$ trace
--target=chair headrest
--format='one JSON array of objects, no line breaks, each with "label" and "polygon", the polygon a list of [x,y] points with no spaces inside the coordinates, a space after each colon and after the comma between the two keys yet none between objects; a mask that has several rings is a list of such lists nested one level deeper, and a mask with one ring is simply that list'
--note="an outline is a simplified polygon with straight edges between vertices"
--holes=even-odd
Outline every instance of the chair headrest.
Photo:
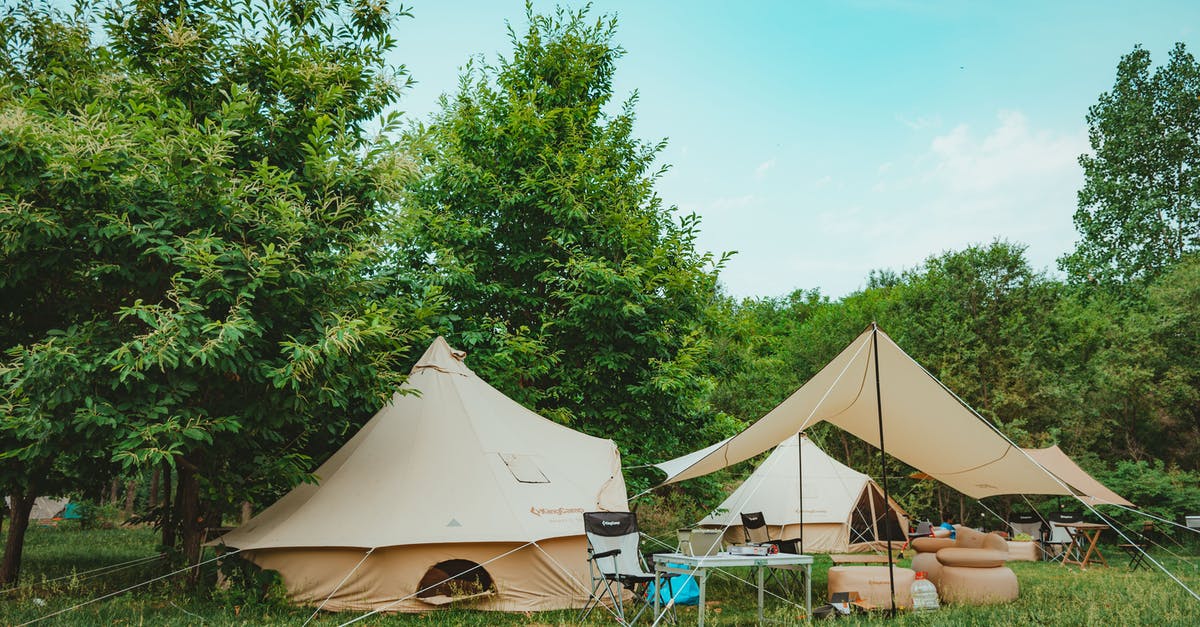
[{"label": "chair headrest", "polygon": [[638,533],[636,514],[629,512],[585,512],[583,515],[585,532],[603,537],[614,537]]},{"label": "chair headrest", "polygon": [[757,528],[765,525],[765,518],[762,512],[754,512],[752,513],[741,513],[741,518],[743,526],[750,528]]}]

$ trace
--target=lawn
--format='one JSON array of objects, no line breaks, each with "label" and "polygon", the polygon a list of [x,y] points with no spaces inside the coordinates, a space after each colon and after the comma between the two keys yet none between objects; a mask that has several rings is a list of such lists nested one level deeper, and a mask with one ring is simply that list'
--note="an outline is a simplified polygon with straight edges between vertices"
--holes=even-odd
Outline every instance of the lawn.
[{"label": "lawn", "polygon": [[[979,607],[946,607],[936,612],[920,614],[902,613],[893,619],[873,614],[838,619],[838,624],[949,625],[1134,625],[1200,625],[1200,603],[1160,571],[1128,571],[1126,558],[1113,548],[1106,549],[1114,566],[1083,571],[1050,563],[1012,563],[1021,585],[1021,598],[1013,603]],[[165,560],[138,561],[110,574],[92,576],[84,571],[155,556],[156,535],[148,529],[87,530],[33,527],[28,536],[21,588],[0,592],[0,625],[17,625],[170,572]],[[41,624],[146,625],[304,625],[312,610],[253,600],[236,591],[198,594],[182,590],[177,577],[172,577],[49,619]],[[356,625],[577,625],[575,611],[551,612],[527,615],[445,610],[424,615],[376,615]],[[709,582],[707,622],[714,625],[742,625],[756,622],[753,589],[728,577],[716,577]],[[1200,561],[1195,548],[1171,547],[1171,551],[1154,554],[1191,588],[1200,590]],[[784,625],[804,622],[799,610],[778,600],[768,604],[769,617]],[[814,599],[819,604],[824,597],[829,559],[818,555],[814,575]],[[359,616],[354,614],[320,614],[309,625],[338,625]],[[695,608],[680,608],[682,625],[695,624]],[[587,624],[602,625],[615,623],[598,610]],[[206,565],[202,570],[209,577],[215,568]]]}]

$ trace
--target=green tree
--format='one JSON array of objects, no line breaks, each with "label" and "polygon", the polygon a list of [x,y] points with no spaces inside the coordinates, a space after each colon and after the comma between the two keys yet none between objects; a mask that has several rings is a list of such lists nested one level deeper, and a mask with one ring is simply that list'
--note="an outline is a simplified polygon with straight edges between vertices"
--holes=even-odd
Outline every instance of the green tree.
[{"label": "green tree", "polygon": [[[437,293],[396,293],[385,262],[397,245],[391,205],[415,169],[389,139],[397,117],[382,115],[404,86],[404,71],[385,64],[394,13],[376,2],[325,0],[116,0],[101,11],[84,2],[70,15],[26,2],[7,10],[0,22],[0,335],[7,359],[0,371],[0,438],[3,487],[10,493],[31,494],[40,469],[63,457],[117,464],[130,474],[164,464],[178,473],[176,507],[165,523],[165,540],[178,528],[186,558],[197,559],[203,525],[217,524],[227,503],[279,491],[303,479],[313,457],[322,458],[402,382],[407,348],[429,337],[423,320],[437,302]],[[106,29],[104,45],[94,42],[96,24]]]},{"label": "green tree", "polygon": [[1102,94],[1087,116],[1092,153],[1079,157],[1086,179],[1078,195],[1079,205],[1073,219],[1081,237],[1074,252],[1059,261],[1074,281],[1107,284],[1155,277],[1187,252],[1200,249],[1200,66],[1182,43],[1177,43],[1166,66],[1151,71],[1150,53],[1139,46],[1121,59],[1112,91]]},{"label": "green tree", "polygon": [[998,241],[985,246],[974,246],[927,259],[922,267],[904,273],[902,284],[895,288],[891,310],[881,321],[892,336],[921,364],[990,421],[1003,427],[1023,445],[1032,445],[1044,439],[1044,430],[1058,420],[1058,410],[1049,383],[1054,380],[1051,366],[1044,361],[1046,347],[1056,341],[1056,332],[1048,315],[1060,297],[1057,285],[1030,267],[1021,245]]},{"label": "green tree", "polygon": [[473,62],[467,66],[457,95],[443,99],[441,112],[412,138],[425,170],[405,205],[414,226],[409,259],[415,272],[444,288],[457,321],[447,331],[458,345],[475,352],[473,367],[508,394],[556,420],[618,441],[631,464],[663,458],[712,438],[710,416],[703,402],[711,384],[700,368],[709,347],[704,322],[715,299],[718,262],[694,249],[698,220],[690,215],[677,221],[655,193],[655,160],[664,144],[646,144],[633,137],[635,96],[619,107],[612,104],[612,78],[623,50],[613,44],[615,18],[590,19],[586,9],[538,16],[528,9],[529,28],[522,36],[512,32],[513,54],[491,65]]}]

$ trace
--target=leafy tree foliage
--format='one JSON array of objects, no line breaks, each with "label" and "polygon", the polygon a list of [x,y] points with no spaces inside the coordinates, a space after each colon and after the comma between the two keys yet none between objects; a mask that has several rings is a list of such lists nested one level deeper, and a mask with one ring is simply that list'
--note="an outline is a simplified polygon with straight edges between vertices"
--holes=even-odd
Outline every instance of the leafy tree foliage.
[{"label": "leafy tree foliage", "polygon": [[[68,452],[119,464],[129,473],[163,464],[178,469],[180,495],[171,524],[180,526],[188,556],[198,555],[199,533],[206,520],[219,521],[220,503],[284,489],[305,477],[313,455],[322,457],[403,380],[405,350],[429,336],[423,321],[437,294],[397,294],[382,267],[395,235],[389,207],[414,169],[386,138],[396,123],[394,116],[382,118],[383,135],[373,140],[367,132],[403,87],[404,73],[385,64],[394,14],[376,2],[241,0],[113,1],[101,14],[85,3],[71,16],[25,3],[6,13],[0,30],[0,304],[0,336],[7,359],[0,371],[0,441],[6,443],[4,484],[11,492],[31,488],[40,468]],[[97,22],[106,29],[104,46],[93,42]]]},{"label": "leafy tree foliage", "polygon": [[629,463],[660,459],[712,438],[703,401],[710,384],[699,367],[709,347],[703,325],[716,291],[716,261],[695,251],[696,217],[675,220],[654,191],[654,160],[664,144],[644,144],[633,136],[635,97],[616,107],[612,102],[612,78],[623,50],[613,44],[615,18],[591,19],[586,10],[529,16],[528,32],[512,35],[514,52],[494,65],[474,63],[467,66],[458,95],[443,100],[443,111],[414,140],[426,170],[406,206],[415,223],[411,260],[416,271],[444,289],[457,320],[450,332],[458,344],[475,352],[474,367],[505,392],[561,422],[619,441]]},{"label": "leafy tree foliage", "polygon": [[1102,94],[1087,116],[1092,153],[1079,157],[1086,178],[1074,219],[1081,237],[1075,252],[1060,261],[1075,281],[1091,281],[1103,284],[1153,278],[1190,251],[1200,247],[1200,65],[1181,42],[1172,51],[1167,65],[1151,71],[1150,51],[1137,47],[1121,59],[1112,91]]}]

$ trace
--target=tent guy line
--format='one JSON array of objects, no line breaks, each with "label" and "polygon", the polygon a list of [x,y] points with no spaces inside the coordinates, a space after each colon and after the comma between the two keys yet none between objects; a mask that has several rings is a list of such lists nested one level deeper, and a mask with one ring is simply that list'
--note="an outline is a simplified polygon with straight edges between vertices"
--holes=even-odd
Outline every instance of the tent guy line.
[{"label": "tent guy line", "polygon": [[358,569],[375,551],[375,547],[371,547],[366,553],[343,578],[337,585],[314,611],[303,624],[302,627],[306,627],[318,614],[324,607],[332,597]]},{"label": "tent guy line", "polygon": [[106,594],[34,619],[17,625],[16,627],[24,627],[77,609],[90,604],[113,597],[160,580],[191,570],[240,552],[238,549],[215,557],[174,571],[125,588],[111,593]]},{"label": "tent guy line", "polygon": [[[6,594],[16,591],[40,586],[49,583],[65,579],[76,578],[80,581],[106,575],[166,557],[167,553],[160,553],[155,555],[147,556],[128,561],[64,575],[50,579],[46,579],[6,589],[0,590],[0,594]],[[89,575],[85,577],[78,577],[81,575]]]}]

